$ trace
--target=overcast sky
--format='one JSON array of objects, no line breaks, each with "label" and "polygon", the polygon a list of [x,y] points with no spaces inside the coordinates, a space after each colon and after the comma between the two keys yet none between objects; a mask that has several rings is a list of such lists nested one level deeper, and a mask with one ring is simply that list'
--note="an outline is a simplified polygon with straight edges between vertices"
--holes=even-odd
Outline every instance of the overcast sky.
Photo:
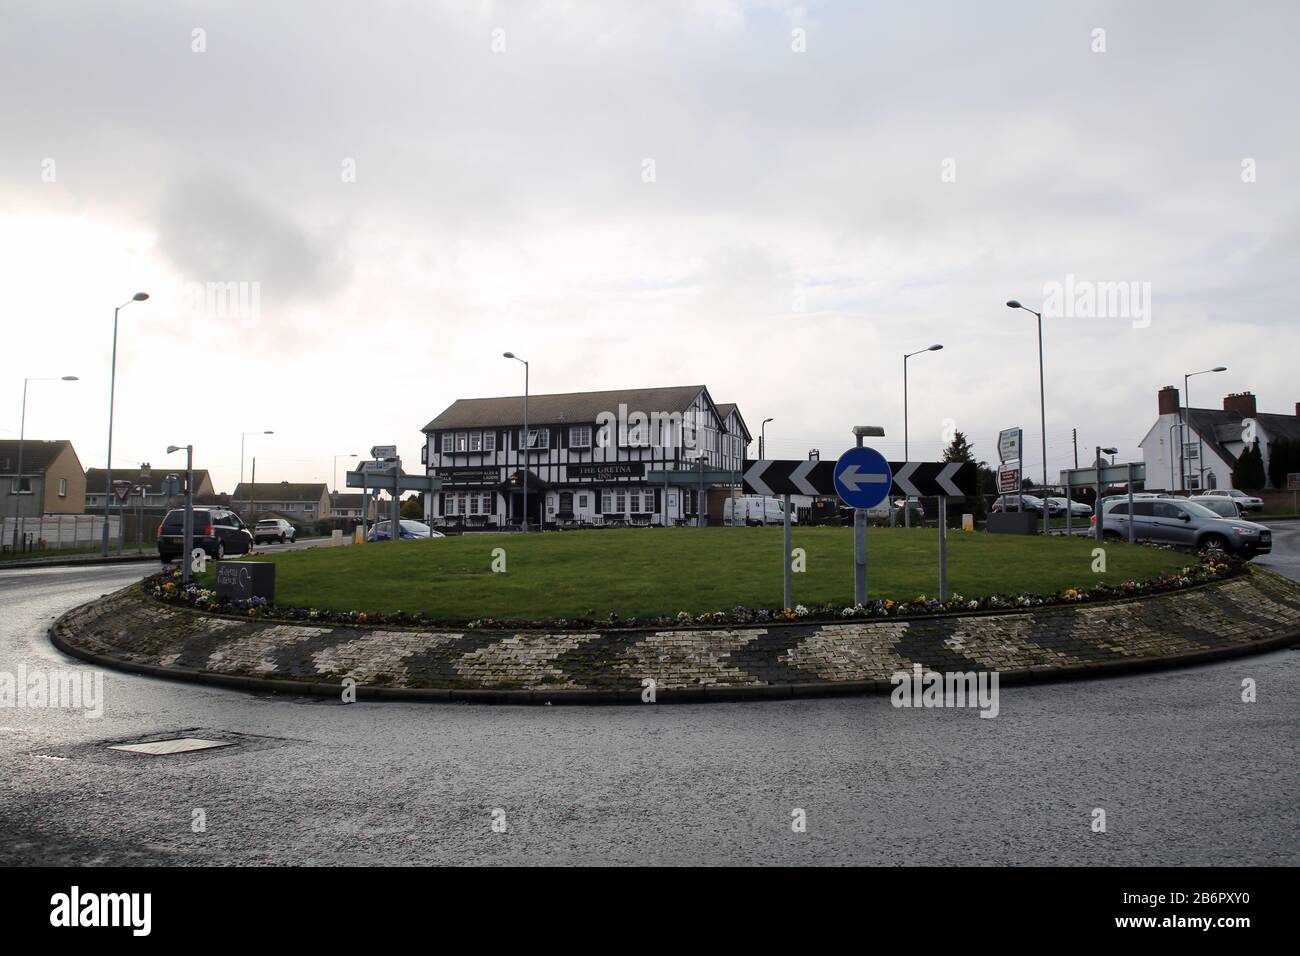
[{"label": "overcast sky", "polygon": [[[121,312],[114,466],[169,463],[164,447],[188,442],[225,492],[238,480],[241,431],[276,431],[248,441],[261,480],[332,480],[333,457],[390,442],[418,463],[421,427],[455,398],[522,393],[523,368],[500,357],[507,348],[531,360],[533,393],[705,383],[717,401],[736,401],[755,434],[768,416],[769,458],[839,453],[856,423],[885,425],[881,451],[902,457],[902,354],[941,341],[946,349],[910,360],[911,458],[936,459],[952,426],[992,460],[999,428],[1024,425],[1030,476],[1040,472],[1035,318],[1002,305],[1013,296],[1038,310],[1056,283],[1133,283],[1147,313],[1044,318],[1049,472],[1070,463],[1072,427],[1083,449],[1113,443],[1128,458],[1155,417],[1157,388],[1219,363],[1230,371],[1193,379],[1193,404],[1218,407],[1228,391],[1254,390],[1262,411],[1292,412],[1300,394],[1295,296],[1300,235],[1295,91],[1300,88],[1300,4],[1278,3],[663,2],[517,3],[5,2],[0,21],[0,273],[4,280],[0,437],[17,436],[23,377],[80,375],[80,382],[30,385],[27,437],[72,439],[85,467],[104,465],[113,308],[141,289],[154,296]],[[186,285],[230,282],[256,287],[258,310],[225,317],[186,302]]]}]

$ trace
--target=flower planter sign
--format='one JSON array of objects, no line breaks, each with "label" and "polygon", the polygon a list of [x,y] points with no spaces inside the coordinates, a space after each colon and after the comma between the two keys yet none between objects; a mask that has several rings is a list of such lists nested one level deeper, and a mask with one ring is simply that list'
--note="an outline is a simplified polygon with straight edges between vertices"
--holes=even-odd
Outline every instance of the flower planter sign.
[{"label": "flower planter sign", "polygon": [[216,567],[216,595],[218,600],[227,599],[233,602],[262,598],[270,605],[274,600],[275,576],[275,565],[271,563],[240,561],[219,561]]}]

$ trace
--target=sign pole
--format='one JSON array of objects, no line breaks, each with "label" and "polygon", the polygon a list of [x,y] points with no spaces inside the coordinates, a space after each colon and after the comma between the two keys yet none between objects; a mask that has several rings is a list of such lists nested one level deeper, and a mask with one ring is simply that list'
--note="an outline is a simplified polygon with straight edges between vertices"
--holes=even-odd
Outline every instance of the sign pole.
[{"label": "sign pole", "polygon": [[[1095,459],[1095,540],[1100,541],[1104,540],[1103,533],[1102,480],[1101,450],[1100,446],[1096,446]],[[1132,517],[1130,513],[1130,525]]]},{"label": "sign pole", "polygon": [[[855,573],[854,586],[855,605],[865,605],[867,598],[867,511],[862,508],[854,508]],[[864,446],[863,437],[860,433],[856,438],[856,446],[860,448]]]},{"label": "sign pole", "polygon": [[948,595],[947,574],[947,497],[940,495],[938,499],[939,531],[939,561],[940,601],[946,601]]},{"label": "sign pole", "polygon": [[1072,535],[1072,474],[1067,470],[1066,477],[1065,488],[1066,496],[1066,526],[1067,538]]},{"label": "sign pole", "polygon": [[793,607],[792,595],[791,538],[791,496],[787,492],[783,497],[784,506],[783,537],[784,568],[783,573],[783,607],[789,609]]},{"label": "sign pole", "polygon": [[1135,523],[1133,477],[1133,463],[1129,461],[1127,471],[1128,497],[1128,512],[1129,516],[1128,527],[1128,540],[1131,545],[1135,540]]}]

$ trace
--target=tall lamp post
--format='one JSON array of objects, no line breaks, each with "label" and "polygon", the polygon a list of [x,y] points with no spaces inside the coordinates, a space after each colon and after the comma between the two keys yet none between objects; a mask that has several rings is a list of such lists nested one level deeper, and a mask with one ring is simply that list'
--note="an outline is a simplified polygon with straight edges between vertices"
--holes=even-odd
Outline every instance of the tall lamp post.
[{"label": "tall lamp post", "polygon": [[[1190,407],[1189,382],[1190,378],[1196,375],[1222,372],[1228,369],[1224,366],[1217,366],[1213,368],[1185,374],[1184,379],[1183,438],[1180,450],[1180,474],[1182,490],[1187,491],[1185,467],[1186,459],[1187,440],[1190,436]],[[1199,440],[1195,443],[1198,451],[1198,490],[1204,490],[1202,444]]]},{"label": "tall lamp post", "polygon": [[519,361],[525,366],[525,388],[523,418],[524,469],[523,482],[523,529],[525,533],[529,530],[528,495],[530,461],[528,457],[531,445],[528,423],[529,362],[518,357],[511,351],[503,352],[503,357]]},{"label": "tall lamp post", "polygon": [[1038,344],[1040,383],[1040,419],[1042,442],[1042,493],[1045,497],[1048,493],[1048,478],[1046,458],[1045,400],[1042,329],[1042,314],[1024,306],[1017,300],[1012,299],[1006,303],[1007,307],[1014,309],[1022,309],[1036,316],[1038,329]]},{"label": "tall lamp post", "polygon": [[78,377],[69,375],[58,378],[45,377],[24,379],[23,395],[17,463],[16,484],[13,490],[14,508],[14,525],[12,533],[12,550],[17,553],[20,535],[19,529],[20,511],[19,503],[21,499],[23,466],[24,461],[25,421],[25,413],[28,383],[32,381],[78,381]]},{"label": "tall lamp post", "polygon": [[106,461],[106,474],[104,516],[101,539],[101,555],[107,557],[109,550],[109,525],[111,501],[112,469],[111,459],[115,390],[115,376],[118,316],[120,310],[133,302],[145,301],[150,297],[147,293],[137,292],[131,299],[115,308],[114,313],[110,382],[110,407]]},{"label": "tall lamp post", "polygon": [[[924,349],[909,353],[905,353],[903,357],[904,401],[904,462],[910,460],[908,452],[908,384],[907,361],[912,356],[926,352],[932,352],[944,349],[942,344],[934,344]],[[910,527],[910,499],[905,498],[904,509],[905,527]]]},{"label": "tall lamp post", "polygon": [[[770,417],[763,420],[760,427],[760,439],[759,460],[765,459],[766,452],[765,439],[765,428],[767,423],[774,421],[774,418]],[[762,499],[762,524],[766,527],[766,495]]]}]

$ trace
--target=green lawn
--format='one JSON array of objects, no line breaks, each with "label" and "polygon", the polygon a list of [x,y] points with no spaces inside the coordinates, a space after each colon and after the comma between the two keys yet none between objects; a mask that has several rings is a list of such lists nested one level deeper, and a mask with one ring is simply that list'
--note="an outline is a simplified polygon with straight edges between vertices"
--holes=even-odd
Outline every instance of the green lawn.
[{"label": "green lawn", "polygon": [[[566,617],[645,616],[729,609],[740,603],[752,608],[779,608],[782,595],[781,528],[637,529],[467,536],[313,549],[258,557],[277,564],[276,604],[374,612],[419,611],[440,619],[533,619]],[[1107,545],[1107,573],[1092,573],[1094,542],[1057,537],[990,535],[980,532],[951,532],[948,556],[950,590],[968,597],[1025,591],[1044,593],[1134,578],[1147,579],[1195,560],[1184,554],[1125,544]],[[938,596],[938,530],[871,529],[868,539],[870,597],[912,600],[920,594]],[[806,528],[793,531],[793,546],[806,550],[806,572],[793,575],[795,603],[853,602],[852,528]],[[490,571],[495,548],[505,549],[506,573]],[[202,583],[212,587],[211,569]]]}]

